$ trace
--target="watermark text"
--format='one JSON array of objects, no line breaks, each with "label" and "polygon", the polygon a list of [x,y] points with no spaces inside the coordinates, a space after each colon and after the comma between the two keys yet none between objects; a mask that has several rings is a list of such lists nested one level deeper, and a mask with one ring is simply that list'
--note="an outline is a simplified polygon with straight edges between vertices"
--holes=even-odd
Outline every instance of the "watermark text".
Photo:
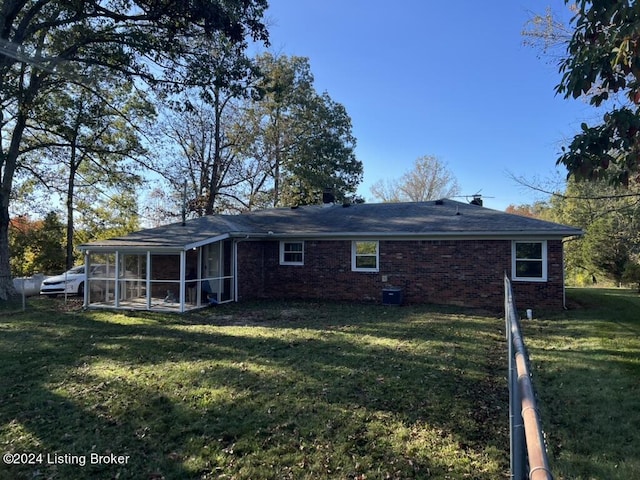
[{"label": "watermark text", "polygon": [[80,466],[93,465],[126,465],[130,459],[130,455],[120,455],[112,453],[101,454],[93,452],[89,454],[51,453],[41,453],[28,452],[24,453],[5,453],[2,457],[3,463],[7,465],[76,465]]}]

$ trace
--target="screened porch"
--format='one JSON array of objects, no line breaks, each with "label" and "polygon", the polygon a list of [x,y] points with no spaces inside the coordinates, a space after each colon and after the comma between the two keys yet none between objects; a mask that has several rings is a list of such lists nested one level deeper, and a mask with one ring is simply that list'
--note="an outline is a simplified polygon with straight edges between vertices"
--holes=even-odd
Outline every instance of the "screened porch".
[{"label": "screened porch", "polygon": [[85,261],[87,276],[84,304],[86,308],[103,308],[116,309],[183,312],[204,307],[233,301],[235,297],[234,270],[234,246],[231,238],[187,249],[176,250],[166,249],[112,248],[104,247],[85,251]]}]

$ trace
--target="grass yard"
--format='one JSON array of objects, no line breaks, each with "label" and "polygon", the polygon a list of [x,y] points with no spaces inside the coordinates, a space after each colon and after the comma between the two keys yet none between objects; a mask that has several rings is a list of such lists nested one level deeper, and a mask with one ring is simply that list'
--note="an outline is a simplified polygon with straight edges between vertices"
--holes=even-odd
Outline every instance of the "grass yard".
[{"label": "grass yard", "polygon": [[617,289],[569,289],[571,310],[548,320],[523,321],[523,330],[532,360],[535,386],[539,393],[543,424],[547,433],[552,467],[556,480],[627,480],[640,478],[640,297],[636,291]]},{"label": "grass yard", "polygon": [[[6,315],[0,321],[0,450],[14,460],[31,464],[9,465],[0,460],[0,479],[371,479],[500,479],[508,476],[508,420],[504,320],[498,316],[486,316],[422,307],[391,307],[314,303],[260,303],[223,306],[185,316],[138,313],[87,312],[65,309],[60,300],[42,299],[31,303],[29,312]],[[562,361],[573,356],[568,350],[543,350],[542,330],[536,332],[538,356],[548,395],[565,394],[555,375],[566,375]],[[617,330],[598,354],[620,364],[617,378],[636,368],[635,353],[616,353]],[[555,420],[554,433],[562,439],[559,457],[583,454],[565,435],[572,419]],[[619,456],[621,470],[630,471],[631,461],[612,444],[603,446],[602,456]],[[590,359],[587,367],[602,382],[609,382],[603,366]],[[618,429],[619,441],[637,437],[637,424]],[[563,321],[548,326],[561,332],[575,327]],[[555,402],[545,417],[565,413]],[[637,326],[619,324],[620,333]],[[574,404],[584,398],[573,391]],[[576,355],[570,370],[577,370]],[[618,409],[606,415],[619,416]]]}]

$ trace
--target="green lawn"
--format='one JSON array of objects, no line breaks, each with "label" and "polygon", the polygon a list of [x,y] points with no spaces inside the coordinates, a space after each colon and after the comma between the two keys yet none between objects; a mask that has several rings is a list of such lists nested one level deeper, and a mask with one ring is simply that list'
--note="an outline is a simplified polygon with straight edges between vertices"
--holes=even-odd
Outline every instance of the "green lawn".
[{"label": "green lawn", "polygon": [[590,480],[594,479],[625,480],[640,478],[640,296],[631,290],[613,289],[570,289],[569,294],[570,311],[546,320],[524,321],[524,332],[532,360],[535,386],[539,393],[543,424],[547,433],[552,467],[556,479]]},{"label": "green lawn", "polygon": [[[0,461],[0,479],[330,479],[504,479],[508,468],[507,396],[503,318],[421,307],[390,307],[315,303],[262,303],[222,306],[187,316],[70,311],[58,300],[44,299],[31,302],[29,312],[10,315],[0,321],[0,444],[2,453],[31,453],[32,464],[8,466]],[[122,464],[91,464],[92,453]]]},{"label": "green lawn", "polygon": [[[508,425],[504,323],[501,317],[433,307],[390,307],[317,303],[259,303],[223,306],[190,315],[130,314],[82,311],[57,299],[30,300],[27,312],[0,317],[0,444],[2,453],[32,453],[16,460],[33,460],[32,465],[8,465],[0,460],[0,479],[369,479],[499,479],[508,477]],[[640,297],[629,290],[578,289],[569,291],[569,310],[522,323],[531,358],[555,479],[640,479]],[[91,464],[92,453],[122,464]]]}]

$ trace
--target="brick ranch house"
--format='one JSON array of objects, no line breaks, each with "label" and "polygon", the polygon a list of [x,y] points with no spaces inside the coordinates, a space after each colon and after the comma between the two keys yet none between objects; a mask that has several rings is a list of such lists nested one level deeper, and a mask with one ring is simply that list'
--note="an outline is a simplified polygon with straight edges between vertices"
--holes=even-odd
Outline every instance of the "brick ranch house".
[{"label": "brick ranch house", "polygon": [[382,303],[394,295],[404,303],[434,303],[498,309],[504,304],[504,273],[511,278],[517,303],[524,308],[563,308],[564,301],[563,239],[583,234],[580,229],[489,209],[482,206],[445,199],[415,203],[321,205],[269,209],[234,215],[215,215],[145,230],[121,237],[82,245],[88,276],[84,302],[87,308],[166,310],[181,312],[214,304],[260,298],[287,299],[315,299]]}]

